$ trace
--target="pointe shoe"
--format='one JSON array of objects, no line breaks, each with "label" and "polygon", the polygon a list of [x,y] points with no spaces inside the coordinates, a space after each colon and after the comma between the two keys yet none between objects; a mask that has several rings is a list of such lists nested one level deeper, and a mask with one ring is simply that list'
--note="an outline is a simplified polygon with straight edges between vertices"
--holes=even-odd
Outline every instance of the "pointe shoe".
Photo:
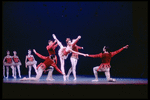
[{"label": "pointe shoe", "polygon": [[91,81],[96,82],[99,81],[97,80],[99,79],[95,79]]},{"label": "pointe shoe", "polygon": [[116,82],[116,80],[111,78],[107,80],[109,81],[107,82]]},{"label": "pointe shoe", "polygon": [[77,79],[75,77],[73,81],[76,81]]}]

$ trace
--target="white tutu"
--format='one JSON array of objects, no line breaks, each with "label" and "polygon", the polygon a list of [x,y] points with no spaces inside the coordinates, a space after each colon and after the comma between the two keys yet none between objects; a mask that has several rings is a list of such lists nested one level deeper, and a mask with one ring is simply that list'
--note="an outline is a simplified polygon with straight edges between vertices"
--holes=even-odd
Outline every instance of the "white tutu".
[{"label": "white tutu", "polygon": [[21,66],[22,65],[21,62],[17,62],[19,63],[14,63],[14,66],[20,65]]},{"label": "white tutu", "polygon": [[61,58],[66,59],[67,59],[68,55],[67,53],[67,55],[63,55],[63,53],[66,47],[62,47],[64,48],[59,49],[58,54]]},{"label": "white tutu", "polygon": [[37,64],[37,61],[33,60],[35,61],[30,61],[26,62],[26,65],[29,66],[36,64]]},{"label": "white tutu", "polygon": [[14,65],[14,62],[10,63],[8,63],[4,62],[3,65],[6,66],[10,66]]}]

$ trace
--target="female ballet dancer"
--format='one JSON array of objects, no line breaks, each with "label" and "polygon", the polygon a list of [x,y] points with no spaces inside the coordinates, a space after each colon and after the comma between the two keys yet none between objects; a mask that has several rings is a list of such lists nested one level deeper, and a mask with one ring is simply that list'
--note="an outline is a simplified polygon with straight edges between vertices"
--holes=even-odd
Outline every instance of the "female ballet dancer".
[{"label": "female ballet dancer", "polygon": [[67,47],[63,46],[61,42],[59,41],[55,35],[56,34],[52,34],[53,37],[57,42],[60,47],[59,51],[58,49],[58,53],[60,60],[61,66],[61,70],[64,75],[63,78],[65,82],[66,80],[66,76],[64,66],[64,60],[67,59],[67,58],[70,52],[71,53],[77,53],[77,54],[85,56],[85,54],[77,52],[72,50],[72,48],[78,41],[81,37],[82,36],[78,36],[75,40],[75,41],[71,43],[71,42],[70,38],[68,38],[66,39],[67,45]]},{"label": "female ballet dancer", "polygon": [[[72,71],[74,77],[74,81],[76,81],[77,77],[76,79],[76,66],[79,58],[77,53],[73,53],[72,52],[72,56],[70,58],[71,64],[72,66],[69,70],[67,76],[66,77],[68,81],[69,79],[69,77]],[[78,52],[78,49],[82,49],[84,48],[77,45],[74,45],[72,48],[72,50],[76,51],[77,52]],[[76,39],[71,40],[74,42],[75,40]]]},{"label": "female ballet dancer", "polygon": [[38,53],[37,53],[35,49],[33,49],[33,52],[39,57],[45,60],[44,62],[39,64],[37,67],[37,74],[35,78],[34,77],[30,78],[27,78],[25,77],[19,80],[39,80],[42,75],[43,71],[45,71],[50,67],[48,66],[53,66],[59,73],[64,74],[60,71],[62,70],[59,70],[59,69],[53,60],[52,60],[54,56],[47,56],[47,57],[42,55]]},{"label": "female ballet dancer", "polygon": [[94,55],[88,55],[88,54],[85,56],[96,58],[101,58],[102,60],[102,64],[101,62],[100,66],[97,66],[93,68],[93,72],[95,76],[95,79],[91,81],[98,81],[98,72],[97,74],[98,70],[100,72],[105,72],[105,75],[107,79],[107,81],[112,82],[117,81],[114,79],[110,78],[110,68],[111,68],[110,64],[111,58],[115,55],[119,53],[124,49],[127,49],[129,45],[127,45],[125,46],[120,49],[113,52],[109,52],[109,47],[104,46],[103,48],[103,52],[105,53],[101,53]]},{"label": "female ballet dancer", "polygon": [[[26,55],[25,62],[26,69],[28,65],[29,69],[29,72],[28,70],[29,79],[31,76],[31,71],[32,67],[31,67],[32,65],[37,75],[37,71],[36,66],[37,62],[34,57],[31,53],[31,52],[30,48],[28,51],[28,55]],[[27,60],[28,60],[28,61],[27,62]]]},{"label": "female ballet dancer", "polygon": [[7,55],[4,57],[3,62],[3,77],[5,77],[5,67],[6,65],[7,73],[6,71],[7,75],[6,77],[8,80],[9,74],[9,65],[11,67],[12,71],[12,77],[16,78],[14,76],[14,63],[12,59],[12,56],[10,56],[10,51],[7,51]]},{"label": "female ballet dancer", "polygon": [[15,51],[13,51],[14,55],[13,57],[14,65],[14,76],[16,79],[16,66],[18,70],[18,74],[21,79],[20,65],[21,66],[22,65],[20,60],[18,56],[17,57],[17,52]]},{"label": "female ballet dancer", "polygon": [[[53,55],[54,56],[53,60],[57,65],[57,57],[55,52],[55,48],[59,45],[55,43],[57,42],[55,41],[53,42],[52,40],[48,40],[48,46],[47,44],[46,48],[49,54],[49,56]],[[47,78],[46,80],[54,80],[52,77],[52,75],[54,68],[53,66],[50,66]]]}]

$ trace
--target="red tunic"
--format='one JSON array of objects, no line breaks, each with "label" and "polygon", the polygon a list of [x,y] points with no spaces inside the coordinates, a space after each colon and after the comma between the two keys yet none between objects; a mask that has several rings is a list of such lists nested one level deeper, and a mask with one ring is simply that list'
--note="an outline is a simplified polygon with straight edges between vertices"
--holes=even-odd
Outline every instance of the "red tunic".
[{"label": "red tunic", "polygon": [[12,58],[6,58],[6,63],[12,63]]},{"label": "red tunic", "polygon": [[[82,47],[75,45],[72,47],[72,50],[76,51],[77,53],[78,51],[78,49],[82,49]],[[78,59],[78,54],[76,53],[72,53],[72,56],[70,57],[74,57]]]},{"label": "red tunic", "polygon": [[62,74],[62,73],[56,65],[53,60],[48,57],[50,56],[45,57],[47,56],[42,56],[42,55],[36,52],[36,55],[42,59],[46,60],[44,62],[39,64],[37,67],[37,70],[39,66],[42,65],[45,67],[42,69],[45,69],[49,67],[49,66],[53,66],[58,72]]},{"label": "red tunic", "polygon": [[55,55],[56,53],[55,54],[55,49],[58,45],[59,44],[53,45],[57,42],[55,42],[51,45],[48,45],[46,48],[49,54],[50,55],[54,54],[55,56],[55,62],[57,65],[57,56]]},{"label": "red tunic", "polygon": [[122,48],[113,52],[107,53],[101,53],[94,55],[89,55],[89,57],[98,58],[98,57],[102,59],[102,62],[99,67],[97,71],[101,68],[104,67],[109,67],[110,69],[110,62],[112,57],[117,54],[121,52],[124,48]]}]

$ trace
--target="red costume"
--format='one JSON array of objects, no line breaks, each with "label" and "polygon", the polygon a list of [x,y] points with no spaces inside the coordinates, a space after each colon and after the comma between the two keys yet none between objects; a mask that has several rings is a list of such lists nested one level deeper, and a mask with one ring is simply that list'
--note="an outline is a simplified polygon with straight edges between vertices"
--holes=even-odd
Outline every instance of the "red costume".
[{"label": "red costume", "polygon": [[27,58],[29,61],[33,61],[34,60],[33,57],[29,57]]},{"label": "red costume", "polygon": [[52,59],[50,59],[50,56],[45,57],[47,56],[42,56],[42,55],[36,52],[36,55],[42,59],[46,60],[44,62],[39,64],[37,67],[38,70],[38,66],[39,68],[42,64],[43,66],[42,67],[44,70],[50,66],[53,66],[58,72],[62,74],[62,73],[56,65]]},{"label": "red costume", "polygon": [[111,58],[115,55],[121,52],[124,48],[122,48],[113,52],[107,53],[101,53],[94,55],[89,55],[89,57],[98,58],[98,57],[102,59],[102,62],[99,67],[97,71],[101,68],[105,68],[106,67],[110,68],[111,67],[110,64]]},{"label": "red costume", "polygon": [[[75,45],[72,47],[72,50],[76,51],[77,53],[78,51],[78,49],[82,49],[82,47]],[[78,59],[78,54],[76,53],[72,53],[72,56],[70,56]]]},{"label": "red costume", "polygon": [[14,62],[17,63],[19,62],[19,58],[17,57],[13,57]]},{"label": "red costume", "polygon": [[6,63],[12,63],[12,58],[6,58]]},{"label": "red costume", "polygon": [[57,54],[55,52],[55,48],[59,45],[54,43],[57,43],[55,42],[54,41],[52,45],[48,45],[46,48],[50,56],[51,55],[55,55],[55,63],[57,64],[57,56],[54,54]]}]

